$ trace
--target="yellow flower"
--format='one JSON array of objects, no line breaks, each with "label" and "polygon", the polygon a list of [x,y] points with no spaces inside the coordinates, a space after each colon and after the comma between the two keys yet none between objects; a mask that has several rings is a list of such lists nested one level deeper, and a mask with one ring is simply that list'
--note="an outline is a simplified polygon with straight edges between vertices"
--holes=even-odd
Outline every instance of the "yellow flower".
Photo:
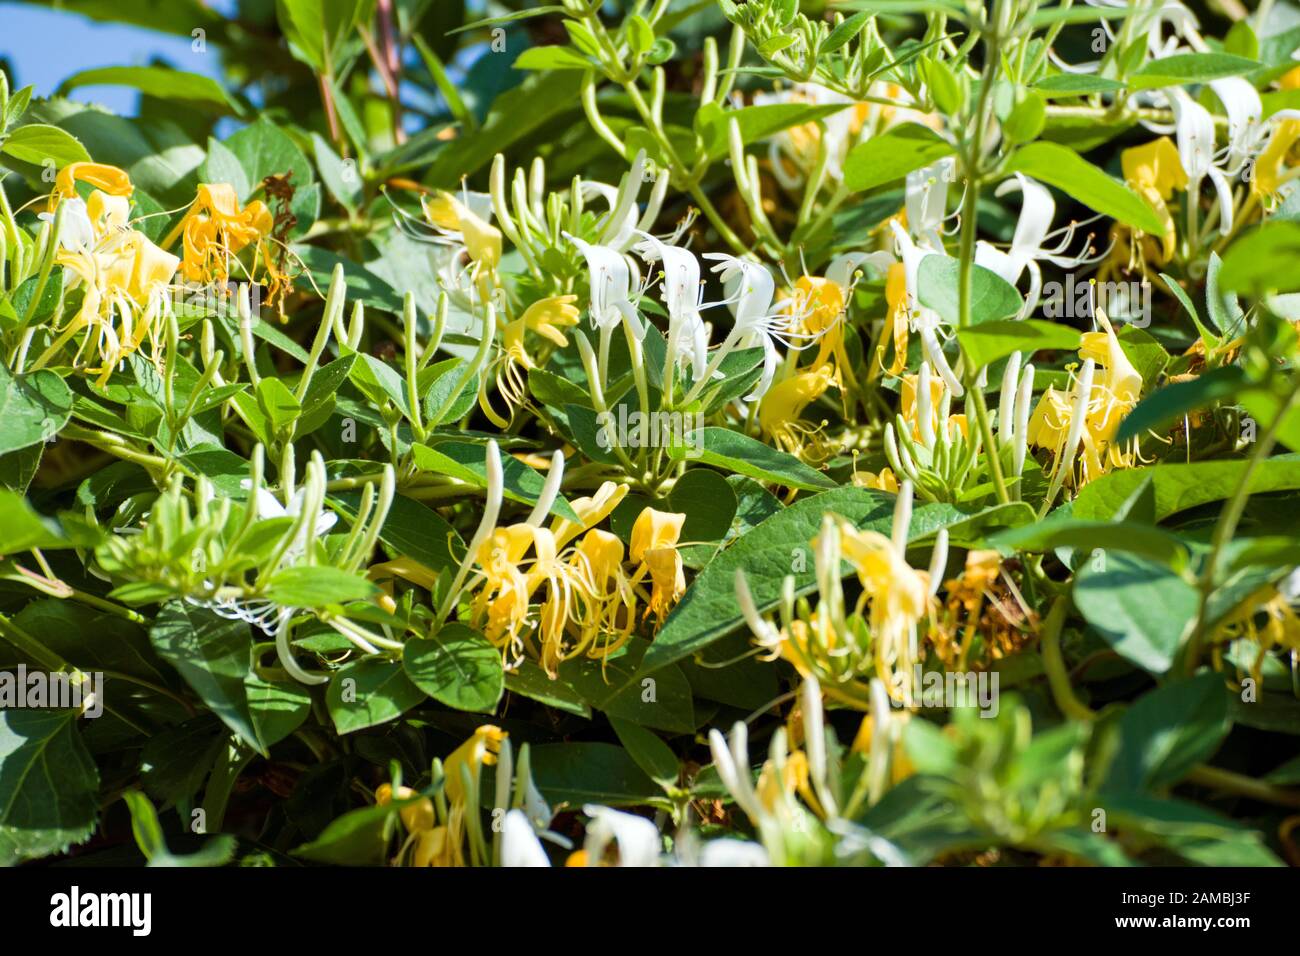
[{"label": "yellow flower", "polygon": [[895,493],[899,491],[899,483],[891,468],[885,467],[879,473],[865,472],[860,473],[855,470],[853,477],[854,487],[874,489]]},{"label": "yellow flower", "polygon": [[593,496],[573,500],[570,504],[580,520],[576,522],[566,518],[558,517],[553,520],[551,530],[558,548],[564,548],[576,537],[605,519],[621,502],[628,492],[628,486],[607,481],[603,483]]},{"label": "yellow flower", "polygon": [[93,339],[102,363],[88,370],[99,373],[98,385],[103,386],[120,362],[140,347],[146,339],[156,342],[157,320],[164,315],[168,306],[167,290],[179,264],[178,259],[155,246],[143,233],[132,230],[106,233],[93,249],[62,250],[55,259],[74,276],[71,287],[83,290],[82,304],[73,318],[61,331],[45,354],[51,355],[82,329],[91,330],[78,349],[75,361],[81,361],[82,354]]},{"label": "yellow flower", "polygon": [[111,196],[128,197],[133,193],[134,188],[127,173],[119,168],[109,165],[90,162],[75,162],[65,166],[56,176],[55,187],[49,196],[48,209],[52,212],[63,199],[76,197],[76,182],[84,182]]},{"label": "yellow flower", "polygon": [[[1083,405],[1085,419],[1080,431],[1080,468],[1077,485],[1081,485],[1115,468],[1132,467],[1138,461],[1137,440],[1122,445],[1115,443],[1114,438],[1123,419],[1136,405],[1140,397],[1142,377],[1127,357],[1108,318],[1098,309],[1098,318],[1105,331],[1086,333],[1079,353],[1081,358],[1095,362],[1098,367]],[[1044,393],[1029,422],[1027,438],[1031,446],[1049,449],[1057,467],[1068,468],[1067,479],[1074,479],[1074,462],[1062,462],[1075,414],[1081,403],[1078,394],[1066,394],[1049,387]]]},{"label": "yellow flower", "polygon": [[[1258,196],[1267,197],[1276,193],[1281,184],[1281,179],[1289,156],[1295,144],[1300,138],[1300,119],[1288,118],[1278,122],[1265,149],[1257,158],[1251,190]],[[1280,79],[1279,86],[1283,91],[1300,90],[1300,67],[1295,67]]]},{"label": "yellow flower", "polygon": [[168,248],[178,235],[183,237],[183,275],[191,282],[225,281],[229,275],[230,260],[249,244],[259,244],[270,235],[274,224],[271,212],[261,200],[254,200],[241,210],[236,192],[229,183],[199,184],[195,199],[184,217],[164,240],[163,246]]},{"label": "yellow flower", "polygon": [[[443,762],[443,796],[437,806],[428,798],[417,800],[402,808],[398,813],[409,835],[398,857],[399,863],[410,849],[409,864],[418,867],[461,867],[467,865],[466,842],[474,840],[470,816],[480,812],[481,769],[495,764],[508,734],[495,725],[482,725]],[[395,800],[408,800],[416,796],[416,792],[406,787],[393,788],[390,784],[384,784],[376,789],[376,805],[383,806]],[[471,856],[481,864],[486,861],[471,849]]]},{"label": "yellow flower", "polygon": [[[913,439],[919,441],[923,440],[923,436],[918,405],[919,375],[909,374],[902,377],[900,383],[900,413],[908,426]],[[946,389],[945,383],[938,375],[929,378],[929,429],[932,434],[940,433],[941,408]],[[948,415],[948,425],[954,426],[965,436],[969,432],[965,414]]]},{"label": "yellow flower", "polygon": [[[436,820],[435,811],[431,800],[426,797],[405,806],[398,812],[407,831],[413,833],[434,828]],[[394,790],[391,784],[385,783],[376,788],[376,804],[383,807],[394,800]],[[410,800],[417,796],[417,791],[401,785],[396,791],[395,798],[399,800]]]},{"label": "yellow flower", "polygon": [[1175,251],[1176,235],[1174,220],[1166,204],[1175,190],[1187,190],[1188,179],[1175,145],[1166,135],[1144,145],[1124,150],[1121,155],[1122,170],[1127,183],[1140,194],[1161,219],[1163,228],[1158,238],[1161,244],[1159,262],[1168,261]]},{"label": "yellow flower", "polygon": [[636,596],[631,582],[623,570],[624,546],[618,537],[606,531],[592,529],[585,534],[573,552],[570,561],[586,584],[580,592],[580,605],[575,623],[579,631],[576,650],[588,649],[589,656],[605,660],[627,642],[635,622]]},{"label": "yellow flower", "polygon": [[449,192],[439,191],[432,200],[420,199],[427,220],[436,227],[445,231],[460,234],[470,259],[482,270],[491,271],[496,269],[502,254],[502,236],[500,231],[480,217]]},{"label": "yellow flower", "polygon": [[[884,333],[877,348],[877,362],[879,367],[896,377],[906,369],[909,334],[909,315],[907,303],[906,269],[902,261],[891,264],[887,274],[885,293],[889,311],[885,324]],[[884,364],[885,352],[891,340],[894,346],[894,360],[888,368]]]},{"label": "yellow flower", "polygon": [[889,537],[871,530],[860,531],[848,522],[840,519],[838,529],[843,557],[852,565],[862,589],[859,606],[869,605],[868,621],[874,645],[877,673],[892,696],[900,697],[897,675],[901,672],[910,678],[910,668],[915,662],[913,653],[916,625],[929,612],[929,574],[911,568],[899,549]]},{"label": "yellow flower", "polygon": [[1071,417],[1071,397],[1049,385],[1042,395],[1030,418],[1027,431],[1027,441],[1031,446],[1050,449],[1056,455],[1065,443],[1068,434]]},{"label": "yellow flower", "polygon": [[641,564],[631,581],[636,585],[648,574],[652,583],[652,595],[645,614],[655,616],[660,625],[686,589],[682,559],[677,550],[677,545],[686,514],[661,512],[648,507],[643,510],[634,523],[631,539],[630,559]]},{"label": "yellow flower", "polygon": [[1121,153],[1121,163],[1125,179],[1131,183],[1137,183],[1152,190],[1163,201],[1169,200],[1174,190],[1187,190],[1188,176],[1182,166],[1176,146],[1169,137],[1163,136],[1145,145],[1126,149]]},{"label": "yellow flower", "polygon": [[793,314],[800,318],[803,330],[810,336],[818,336],[819,352],[810,367],[815,368],[830,366],[833,374],[831,380],[837,387],[854,386],[856,381],[846,349],[844,327],[848,290],[832,279],[804,275],[796,281],[793,299]]},{"label": "yellow flower", "polygon": [[[527,371],[537,366],[525,345],[525,333],[532,330],[560,347],[568,346],[568,339],[560,329],[578,324],[580,312],[573,304],[577,297],[571,294],[539,300],[528,307],[520,317],[510,322],[504,329],[502,354],[497,362],[495,380],[497,391],[506,401],[508,416],[527,398]],[[509,418],[498,415],[489,401],[485,377],[479,395],[480,407],[496,425],[502,428],[509,427]]]},{"label": "yellow flower", "polygon": [[[760,403],[758,416],[761,429],[781,448],[793,454],[802,456],[811,444],[816,444],[822,428],[808,425],[801,421],[802,414],[808,405],[826,392],[834,377],[831,365],[823,364],[813,370],[796,373],[769,388]],[[824,457],[815,452],[811,457],[815,460]]]},{"label": "yellow flower", "polygon": [[562,295],[542,299],[535,302],[526,309],[519,320],[529,330],[541,335],[562,348],[568,346],[568,339],[560,329],[577,325],[579,321],[580,311],[574,304],[577,300],[577,295]]}]

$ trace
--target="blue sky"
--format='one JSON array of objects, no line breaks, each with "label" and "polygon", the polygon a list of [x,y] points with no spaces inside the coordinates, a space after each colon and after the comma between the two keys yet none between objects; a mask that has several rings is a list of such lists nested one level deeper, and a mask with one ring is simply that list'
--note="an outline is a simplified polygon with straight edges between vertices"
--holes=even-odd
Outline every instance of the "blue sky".
[{"label": "blue sky", "polygon": [[[0,0],[0,55],[14,67],[16,86],[34,85],[36,95],[50,96],[62,80],[80,70],[111,65],[143,65],[160,57],[176,67],[218,77],[220,62],[216,55],[193,56],[190,39],[129,26],[101,23],[58,9]],[[133,114],[140,94],[125,87],[89,86],[72,91],[71,100],[100,103],[118,113]],[[215,9],[227,8],[231,3],[212,3]]]}]

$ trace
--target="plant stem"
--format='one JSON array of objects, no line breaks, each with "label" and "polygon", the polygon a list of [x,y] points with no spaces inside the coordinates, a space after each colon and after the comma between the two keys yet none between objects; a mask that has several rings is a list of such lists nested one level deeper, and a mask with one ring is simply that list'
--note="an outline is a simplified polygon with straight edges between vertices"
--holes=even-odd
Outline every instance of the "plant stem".
[{"label": "plant stem", "polygon": [[1211,547],[1198,583],[1199,595],[1195,625],[1187,648],[1184,669],[1187,674],[1193,674],[1199,663],[1200,651],[1205,635],[1209,600],[1214,590],[1218,566],[1224,547],[1234,536],[1250,495],[1250,485],[1260,464],[1271,452],[1283,423],[1300,398],[1300,376],[1291,383],[1290,391],[1273,420],[1258,441],[1247,463],[1237,487],[1215,526],[1211,541]]},{"label": "plant stem", "polygon": [[[967,328],[972,322],[972,285],[978,217],[978,202],[982,175],[984,133],[989,121],[990,94],[999,61],[1000,35],[995,29],[985,34],[985,62],[974,118],[976,126],[964,156],[967,179],[962,211],[962,220],[959,247],[959,328]],[[1006,485],[984,395],[978,384],[979,371],[963,352],[964,382],[973,402],[997,496],[1000,503],[1007,503],[1011,500]]]},{"label": "plant stem", "polygon": [[1040,636],[1040,652],[1051,691],[1058,707],[1065,716],[1075,720],[1088,722],[1094,719],[1095,713],[1075,696],[1061,650],[1060,637],[1069,605],[1069,599],[1064,595],[1055,600],[1044,623]]}]

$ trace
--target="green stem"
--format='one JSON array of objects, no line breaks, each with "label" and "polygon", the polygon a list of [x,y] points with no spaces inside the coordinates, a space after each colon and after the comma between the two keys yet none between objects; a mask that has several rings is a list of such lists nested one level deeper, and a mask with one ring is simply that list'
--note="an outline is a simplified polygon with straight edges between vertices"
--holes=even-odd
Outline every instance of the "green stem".
[{"label": "green stem", "polygon": [[1207,627],[1208,604],[1214,590],[1218,567],[1224,548],[1233,538],[1249,498],[1251,483],[1261,463],[1271,452],[1284,421],[1300,399],[1300,376],[1291,383],[1290,391],[1269,426],[1258,440],[1238,484],[1215,526],[1211,541],[1211,547],[1198,583],[1199,597],[1194,629],[1187,648],[1184,668],[1187,675],[1194,673],[1199,663],[1200,651]]},{"label": "green stem", "polygon": [[1096,714],[1075,696],[1061,650],[1060,636],[1069,606],[1069,598],[1062,596],[1056,599],[1045,621],[1040,637],[1040,652],[1051,691],[1058,708],[1066,716],[1077,721],[1090,722]]},{"label": "green stem", "polygon": [[1208,765],[1200,765],[1192,769],[1184,781],[1209,788],[1282,807],[1293,808],[1300,808],[1300,791],[1284,789],[1237,773]]}]

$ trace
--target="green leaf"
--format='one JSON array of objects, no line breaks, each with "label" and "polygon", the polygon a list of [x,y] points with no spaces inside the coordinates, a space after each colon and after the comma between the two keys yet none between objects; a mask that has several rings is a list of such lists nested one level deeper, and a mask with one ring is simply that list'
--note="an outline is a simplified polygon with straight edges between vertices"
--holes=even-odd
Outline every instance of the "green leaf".
[{"label": "green leaf", "polygon": [[1085,96],[1097,93],[1109,93],[1124,89],[1124,84],[1112,79],[1094,75],[1062,73],[1045,77],[1034,84],[1034,88],[1048,97]]},{"label": "green leaf", "polygon": [[1178,783],[1192,768],[1212,757],[1231,727],[1228,709],[1229,692],[1221,675],[1209,670],[1189,679],[1170,682],[1142,696],[1120,718],[1117,730],[1120,746],[1108,773],[1105,785],[1106,792],[1140,792],[1158,789]]},{"label": "green leaf", "polygon": [[582,76],[575,70],[552,70],[530,73],[524,83],[497,97],[483,125],[471,133],[459,136],[438,153],[422,181],[431,185],[456,189],[463,176],[471,176],[500,152],[505,152],[522,139],[536,133],[549,123],[554,123],[563,113],[580,111],[579,92]]},{"label": "green leaf", "polygon": [[1300,271],[1293,267],[1300,258],[1300,222],[1273,219],[1255,228],[1235,240],[1225,254],[1222,267],[1218,273],[1218,288],[1227,291],[1239,291],[1258,296],[1268,292],[1286,293],[1300,290]]},{"label": "green leaf", "polygon": [[412,638],[406,641],[403,650],[403,666],[407,675],[418,688],[441,703],[459,710],[488,713],[494,710],[504,690],[504,672],[500,651],[479,634],[463,624],[453,623],[445,626],[429,639]]},{"label": "green leaf", "polygon": [[[1074,517],[1108,520],[1119,510],[1141,484],[1149,480],[1152,484],[1154,499],[1153,521],[1161,521],[1170,515],[1210,502],[1229,498],[1237,488],[1249,464],[1245,460],[1198,461],[1190,464],[1165,464],[1113,472],[1086,484],[1072,503]],[[1259,463],[1252,476],[1249,489],[1252,494],[1300,488],[1300,454],[1275,455]]]},{"label": "green leaf", "polygon": [[0,365],[0,454],[4,454],[42,442],[52,440],[67,423],[71,415],[73,397],[69,388],[55,372],[45,369],[15,377],[5,366]]},{"label": "green leaf", "polygon": [[556,4],[543,5],[498,16],[479,20],[461,26],[448,33],[455,34],[524,19],[559,13],[564,14],[568,12],[564,6]]},{"label": "green leaf", "polygon": [[[311,164],[293,140],[266,116],[261,116],[257,121],[237,131],[224,141],[225,147],[237,158],[245,172],[250,190],[259,190],[265,177],[291,175],[290,182],[296,190],[304,190],[313,181]],[[321,287],[328,287],[328,272]],[[249,196],[240,196],[241,200],[247,200]]]},{"label": "green leaf", "polygon": [[1185,567],[1188,555],[1187,547],[1175,536],[1161,529],[1135,521],[1091,521],[1053,515],[1044,521],[999,533],[990,540],[990,544],[1007,552],[1019,551],[1048,552],[1060,548],[1072,548],[1090,554],[1096,550],[1124,552],[1144,557],[1176,569]]},{"label": "green leaf", "polygon": [[681,542],[714,542],[724,539],[730,530],[737,508],[737,497],[728,481],[716,472],[705,468],[696,468],[688,471],[677,479],[669,495],[668,502],[671,510],[686,515],[680,538]]},{"label": "green leaf", "polygon": [[1046,109],[1044,97],[1030,90],[1021,102],[1016,105],[1003,124],[1003,133],[1011,143],[1028,143],[1038,137],[1046,123]]},{"label": "green leaf", "polygon": [[1245,374],[1238,366],[1223,366],[1208,371],[1193,379],[1168,384],[1140,401],[1122,422],[1116,440],[1122,443],[1149,431],[1161,434],[1192,411],[1209,407],[1217,402],[1236,399],[1245,387]]},{"label": "green leaf", "polygon": [[[426,472],[443,475],[465,481],[482,488],[487,488],[487,479],[484,446],[476,444],[451,441],[432,446],[413,444],[412,453],[417,467]],[[535,504],[545,482],[543,476],[511,455],[502,455],[501,459],[504,479],[504,498],[529,505]],[[576,521],[577,517],[568,501],[558,494],[550,513]]]},{"label": "green leaf", "polygon": [[207,713],[175,727],[169,727],[149,737],[141,753],[141,780],[147,792],[157,799],[171,803],[192,799],[200,790],[219,753],[227,746],[229,735],[220,722]]},{"label": "green leaf", "polygon": [[206,841],[201,849],[193,853],[177,855],[168,849],[156,810],[151,801],[143,794],[133,789],[122,794],[131,815],[133,835],[149,867],[189,867],[224,866],[231,860],[237,847],[236,838],[227,834],[218,835]]},{"label": "green leaf", "polygon": [[1129,77],[1129,85],[1132,90],[1152,89],[1194,83],[1203,83],[1227,77],[1243,75],[1259,68],[1261,64],[1253,60],[1226,53],[1207,52],[1179,54],[1150,61]]},{"label": "green leaf", "polygon": [[382,360],[372,355],[362,354],[359,361],[352,367],[351,380],[376,406],[382,406],[386,401],[391,403],[403,413],[408,419],[412,417],[405,380],[403,376]]},{"label": "green leaf", "polygon": [[638,54],[647,53],[653,47],[655,40],[654,30],[642,16],[634,14],[625,20],[625,31],[633,53]]},{"label": "green leaf", "polygon": [[[42,598],[29,603],[13,618],[14,623],[46,648],[85,672],[109,671],[149,683],[165,685],[164,666],[154,653],[143,627],[118,616],[63,599]],[[107,693],[110,697],[125,688],[109,676]],[[94,640],[87,640],[85,635],[94,635]]]},{"label": "green leaf", "polygon": [[408,678],[401,663],[373,658],[366,658],[349,663],[335,672],[326,692],[327,708],[338,734],[346,734],[397,719],[405,711],[416,706],[426,699],[426,694]]},{"label": "green leaf", "polygon": [[260,406],[271,426],[273,432],[278,432],[293,423],[301,413],[302,408],[293,394],[278,378],[268,376],[259,382],[257,388],[257,395]]},{"label": "green leaf", "polygon": [[911,172],[931,164],[953,153],[953,146],[929,128],[913,123],[894,127],[853,147],[846,158],[844,166],[844,184],[855,191],[865,191],[901,179]]},{"label": "green leaf", "polygon": [[3,140],[0,151],[16,160],[44,168],[49,162],[58,169],[75,162],[88,162],[92,158],[77,138],[60,128],[50,125],[33,123],[17,128]]},{"label": "green leaf", "polygon": [[545,744],[531,747],[531,771],[538,788],[553,808],[567,807],[578,808],[588,803],[616,806],[638,805],[662,795],[660,789],[624,749],[610,744],[572,741],[558,744]]},{"label": "green leaf", "polygon": [[1219,343],[1219,338],[1209,331],[1201,320],[1193,303],[1176,279],[1164,273],[1160,273],[1160,277],[1166,287],[1178,301],[1191,319],[1204,343],[1209,347],[1216,347]]},{"label": "green leaf", "polygon": [[344,866],[378,865],[384,862],[388,841],[395,827],[398,813],[406,801],[392,801],[388,804],[362,807],[348,812],[330,822],[317,839],[289,851],[294,855],[314,862]]},{"label": "green leaf", "polygon": [[976,368],[986,366],[1017,351],[1028,354],[1045,349],[1073,351],[1080,347],[1081,336],[1078,330],[1047,321],[1027,320],[998,320],[958,329],[957,334],[964,351]]},{"label": "green leaf", "polygon": [[324,184],[336,201],[351,211],[356,211],[363,197],[364,184],[354,159],[343,160],[326,140],[314,131],[311,135],[314,156]]},{"label": "green leaf", "polygon": [[[424,368],[418,378],[418,392],[422,394],[425,413],[429,416],[426,424],[431,427],[444,423],[460,421],[474,408],[479,389],[479,378],[477,374],[472,375],[456,395],[451,394],[458,384],[465,369],[465,361],[453,357]],[[530,383],[534,372],[543,372],[539,369],[530,370]],[[435,421],[434,416],[444,409]]]},{"label": "green leaf", "polygon": [[1279,866],[1284,865],[1264,844],[1262,835],[1200,806],[1183,800],[1156,798],[1134,793],[1105,793],[1101,799],[1110,827],[1146,840],[1151,840],[1181,857],[1189,863],[1200,866],[1238,867]]},{"label": "green leaf", "polygon": [[591,708],[583,696],[562,680],[553,680],[534,662],[525,660],[514,670],[505,675],[505,687],[511,692],[541,703],[553,709],[590,719]]},{"label": "green leaf", "polygon": [[267,749],[290,736],[305,722],[310,712],[312,700],[310,693],[304,686],[293,680],[268,681],[264,679],[254,671],[250,671],[245,680],[245,688],[252,720],[263,747]]},{"label": "green leaf", "polygon": [[573,48],[563,45],[549,45],[527,48],[515,60],[513,68],[517,70],[545,71],[556,70],[591,70],[595,68],[595,64]]},{"label": "green leaf", "polygon": [[12,865],[27,860],[58,853],[89,838],[94,831],[98,810],[99,773],[76,728],[77,712],[72,710],[0,709],[0,865]]},{"label": "green leaf", "polygon": [[676,755],[655,733],[627,720],[611,717],[610,722],[619,740],[636,763],[648,776],[662,787],[673,787],[677,784],[680,768]]},{"label": "green leaf", "polygon": [[1125,185],[1114,179],[1067,147],[1052,142],[1037,142],[1021,147],[1010,157],[1007,172],[1020,172],[1054,187],[1093,210],[1153,235],[1161,234],[1164,226],[1146,201]]},{"label": "green leaf", "polygon": [[1244,315],[1235,294],[1222,290],[1219,286],[1219,276],[1222,266],[1222,261],[1216,252],[1211,252],[1206,273],[1206,296],[1207,314],[1217,330],[1230,339],[1236,337],[1242,330],[1244,323]]},{"label": "green leaf", "polygon": [[345,45],[358,24],[368,24],[374,7],[374,0],[276,0],[277,19],[285,36],[303,59],[319,73],[334,73],[338,68],[338,61]]},{"label": "green leaf", "polygon": [[607,661],[581,659],[566,661],[559,667],[558,680],[567,684],[584,700],[607,715],[627,720],[638,725],[677,734],[690,733],[696,729],[691,685],[679,668],[671,666],[657,670],[651,678],[639,672],[647,650],[646,642],[637,640],[630,643],[625,653]]},{"label": "green leaf", "polygon": [[820,53],[824,55],[833,52],[851,42],[865,27],[871,16],[870,11],[862,11],[849,17],[833,28],[826,41],[820,48]]},{"label": "green leaf", "polygon": [[1073,591],[1075,603],[1083,617],[1120,656],[1153,674],[1162,674],[1169,670],[1198,610],[1198,591],[1180,575],[1155,562],[1119,551],[1103,551],[1104,563],[1096,566],[1091,558],[1085,559],[1075,578]]},{"label": "green leaf", "polygon": [[265,596],[270,600],[287,607],[319,608],[369,598],[379,592],[376,586],[358,575],[334,567],[300,565],[279,570],[271,576]]},{"label": "green leaf", "polygon": [[208,610],[180,601],[169,601],[161,609],[150,631],[150,640],[158,654],[172,666],[203,701],[235,734],[260,752],[265,753],[253,722],[245,683],[251,669],[252,641],[248,625],[242,621],[225,619]]},{"label": "green leaf", "polygon": [[229,183],[241,199],[248,196],[252,190],[248,180],[248,176],[238,158],[226,145],[210,136],[207,142],[207,155],[199,169],[198,174],[199,181],[207,183]]},{"label": "green leaf", "polygon": [[695,431],[690,445],[676,444],[669,449],[670,455],[677,460],[687,459],[759,480],[772,482],[796,489],[817,490],[837,487],[835,482],[791,455],[728,428],[709,426]]},{"label": "green leaf", "polygon": [[242,110],[217,81],[208,76],[176,70],[162,66],[111,66],[80,71],[65,79],[59,86],[56,95],[65,96],[73,89],[88,86],[126,86],[140,91],[146,95],[219,114],[241,114]]},{"label": "green leaf", "polygon": [[71,547],[71,542],[67,541],[55,522],[40,515],[32,509],[25,496],[4,488],[0,493],[0,554],[12,555],[34,548],[50,548]]},{"label": "green leaf", "polygon": [[[960,326],[959,299],[959,264],[957,258],[936,254],[923,257],[918,268],[918,297],[922,305],[936,311],[946,322],[955,327]],[[1023,305],[1023,300],[1015,287],[990,270],[977,265],[972,267],[971,284],[971,323],[976,324],[1004,320],[1019,313]]]},{"label": "green leaf", "polygon": [[734,120],[738,125],[742,143],[747,145],[764,140],[786,129],[818,121],[845,109],[847,104],[829,104],[778,103],[744,107],[737,109],[724,109],[716,104],[707,104],[698,111],[695,118],[695,128],[702,135],[707,155],[715,160],[729,153],[729,123]]}]

